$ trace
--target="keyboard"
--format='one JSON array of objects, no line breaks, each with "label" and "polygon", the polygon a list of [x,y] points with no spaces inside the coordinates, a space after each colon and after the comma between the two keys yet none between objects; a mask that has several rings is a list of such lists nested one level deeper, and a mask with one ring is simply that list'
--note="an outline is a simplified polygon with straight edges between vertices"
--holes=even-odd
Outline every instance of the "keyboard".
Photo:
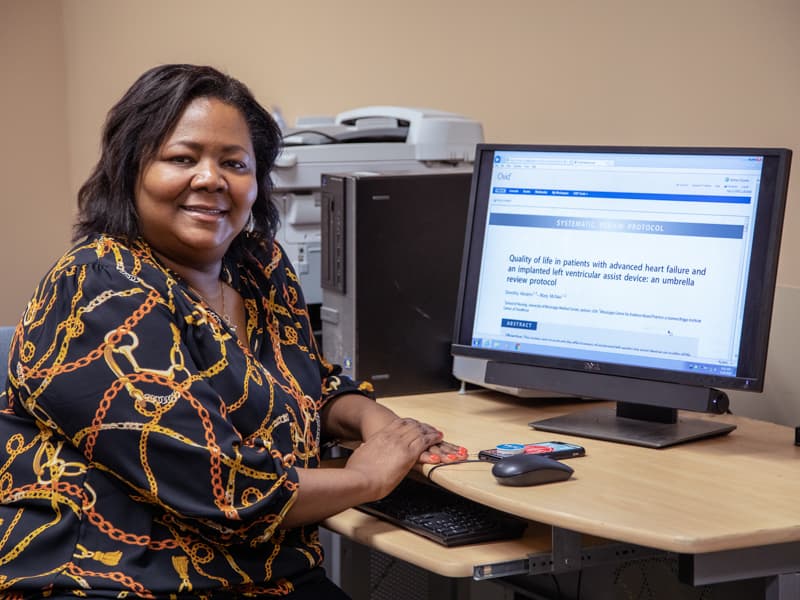
[{"label": "keyboard", "polygon": [[521,537],[528,524],[526,520],[467,499],[433,484],[407,478],[390,494],[381,500],[360,505],[355,508],[448,547],[517,538]]}]

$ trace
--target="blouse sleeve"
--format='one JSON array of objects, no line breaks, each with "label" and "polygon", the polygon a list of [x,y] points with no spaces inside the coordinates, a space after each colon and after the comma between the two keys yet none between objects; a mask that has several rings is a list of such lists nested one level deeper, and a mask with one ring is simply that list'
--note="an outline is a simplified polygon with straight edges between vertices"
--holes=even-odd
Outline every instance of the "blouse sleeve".
[{"label": "blouse sleeve", "polygon": [[270,449],[269,439],[244,440],[227,416],[225,403],[208,381],[227,366],[224,349],[217,363],[200,369],[193,358],[193,349],[182,336],[183,321],[204,319],[201,313],[178,317],[169,288],[158,290],[139,277],[99,263],[57,267],[41,286],[24,317],[22,342],[11,360],[20,405],[58,439],[66,438],[88,467],[101,470],[119,483],[133,499],[150,503],[214,540],[251,541],[268,538],[291,506],[296,493],[297,475],[291,461]]},{"label": "blouse sleeve", "polygon": [[[342,373],[342,369],[340,365],[328,362],[323,355],[314,336],[310,334],[308,342],[312,350],[312,354],[319,358],[318,362],[322,381],[322,396],[319,403],[320,408],[335,398],[344,394],[355,393],[375,399],[373,386],[367,381],[356,381]],[[270,263],[277,256],[278,268],[283,275],[284,295],[287,299],[287,304],[294,307],[295,312],[302,314],[306,320],[310,320],[302,289],[297,275],[290,261],[279,243],[275,241],[273,249],[272,259],[265,262]],[[271,270],[268,265],[264,270],[268,275]],[[311,327],[307,326],[306,331],[311,331]]]}]

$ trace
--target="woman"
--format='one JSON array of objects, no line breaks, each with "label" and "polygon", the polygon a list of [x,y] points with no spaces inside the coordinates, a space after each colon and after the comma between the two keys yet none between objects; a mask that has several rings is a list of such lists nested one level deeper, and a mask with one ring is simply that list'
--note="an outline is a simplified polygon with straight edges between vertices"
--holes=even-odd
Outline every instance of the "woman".
[{"label": "woman", "polygon": [[[76,244],[45,276],[23,315],[9,358],[9,381],[0,416],[0,588],[5,598],[221,598],[266,596],[345,597],[325,576],[315,523],[346,508],[385,496],[416,462],[459,461],[466,451],[446,443],[433,427],[397,416],[371,399],[369,386],[348,380],[319,356],[296,274],[273,238],[278,216],[270,201],[269,173],[279,149],[280,133],[274,121],[241,83],[208,67],[169,64],[146,71],[111,110],[105,125],[100,162],[80,191]],[[342,469],[318,469],[321,444],[340,439],[364,440]]]}]

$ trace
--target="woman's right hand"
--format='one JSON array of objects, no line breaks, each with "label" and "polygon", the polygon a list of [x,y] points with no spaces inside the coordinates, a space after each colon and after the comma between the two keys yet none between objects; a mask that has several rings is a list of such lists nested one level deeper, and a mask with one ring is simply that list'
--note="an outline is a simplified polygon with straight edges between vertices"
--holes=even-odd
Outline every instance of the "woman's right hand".
[{"label": "woman's right hand", "polygon": [[442,433],[431,426],[409,418],[397,418],[375,433],[356,449],[348,460],[345,467],[361,474],[368,483],[369,495],[373,497],[367,501],[378,500],[390,493],[418,461],[423,452],[442,441]]},{"label": "woman's right hand", "polygon": [[395,488],[416,463],[436,464],[462,461],[467,457],[466,449],[444,442],[442,432],[430,425],[411,418],[400,418],[394,412],[370,399],[357,394],[344,394],[327,405],[321,413],[323,428],[328,437],[349,440],[361,440],[361,444],[349,458],[344,468],[296,468],[299,486],[294,504],[283,518],[281,526],[287,529],[306,524],[315,523],[348,508],[383,498]]},{"label": "woman's right hand", "polygon": [[408,418],[401,418],[391,415],[381,426],[376,426],[369,436],[350,456],[344,468],[298,468],[299,489],[298,497],[289,512],[283,517],[282,527],[288,529],[301,525],[318,522],[345,509],[383,498],[395,488],[417,462],[457,462],[466,459],[466,452],[449,453],[449,449],[457,447],[443,441],[441,432],[430,425]]}]

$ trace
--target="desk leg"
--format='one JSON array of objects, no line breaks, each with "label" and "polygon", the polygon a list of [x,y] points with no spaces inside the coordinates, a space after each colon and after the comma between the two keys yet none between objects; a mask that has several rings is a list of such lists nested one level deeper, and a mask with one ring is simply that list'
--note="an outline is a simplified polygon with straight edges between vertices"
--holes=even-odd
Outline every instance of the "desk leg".
[{"label": "desk leg", "polygon": [[765,600],[795,600],[800,598],[800,573],[787,573],[768,578],[765,593]]},{"label": "desk leg", "polygon": [[577,532],[557,527],[553,527],[552,532],[552,573],[559,573],[580,570],[582,567],[581,544],[583,535]]}]

